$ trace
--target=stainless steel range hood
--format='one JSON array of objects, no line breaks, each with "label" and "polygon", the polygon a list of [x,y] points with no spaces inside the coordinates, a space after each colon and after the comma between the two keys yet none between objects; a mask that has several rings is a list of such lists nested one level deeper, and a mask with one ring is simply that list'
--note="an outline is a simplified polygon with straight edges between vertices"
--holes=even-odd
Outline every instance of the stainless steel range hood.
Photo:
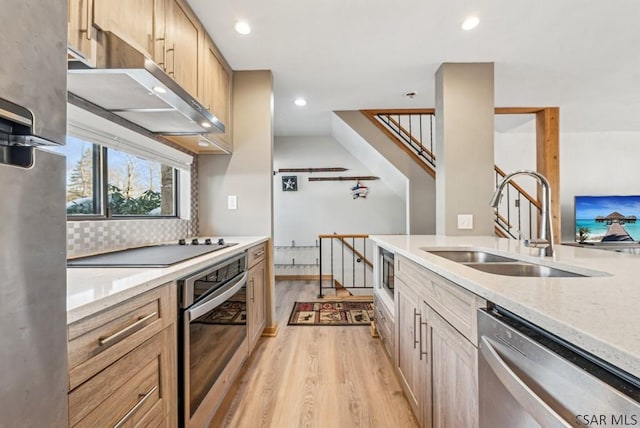
[{"label": "stainless steel range hood", "polygon": [[121,117],[154,133],[166,135],[192,135],[226,131],[224,125],[202,105],[190,95],[149,58],[111,32],[98,32],[96,68],[89,68],[83,63],[70,61],[68,67],[68,88],[69,92]]}]

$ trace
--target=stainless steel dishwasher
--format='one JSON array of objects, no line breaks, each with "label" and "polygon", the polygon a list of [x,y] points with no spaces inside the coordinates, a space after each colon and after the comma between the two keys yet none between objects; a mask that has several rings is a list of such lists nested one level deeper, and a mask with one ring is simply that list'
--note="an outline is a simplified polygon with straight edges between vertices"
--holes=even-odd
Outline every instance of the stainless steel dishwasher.
[{"label": "stainless steel dishwasher", "polygon": [[618,427],[640,426],[640,380],[608,364],[499,307],[495,307],[490,310],[478,310],[478,373],[480,428],[498,428],[620,426]]}]

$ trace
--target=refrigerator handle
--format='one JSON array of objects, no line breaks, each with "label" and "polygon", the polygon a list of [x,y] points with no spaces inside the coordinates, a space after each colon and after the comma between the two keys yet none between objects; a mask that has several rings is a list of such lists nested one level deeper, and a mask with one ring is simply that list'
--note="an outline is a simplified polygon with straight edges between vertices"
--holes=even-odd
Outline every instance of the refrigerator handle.
[{"label": "refrigerator handle", "polygon": [[509,367],[499,355],[489,340],[486,336],[482,336],[479,345],[480,352],[496,376],[503,385],[528,413],[542,426],[551,428],[553,427],[571,428],[569,424],[527,386]]}]

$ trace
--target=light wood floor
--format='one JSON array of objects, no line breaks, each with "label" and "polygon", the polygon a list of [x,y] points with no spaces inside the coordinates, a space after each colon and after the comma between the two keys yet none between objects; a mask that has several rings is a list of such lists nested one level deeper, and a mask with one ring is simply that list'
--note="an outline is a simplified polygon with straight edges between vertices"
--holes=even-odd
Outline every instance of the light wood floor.
[{"label": "light wood floor", "polygon": [[262,338],[234,384],[209,428],[229,427],[326,428],[376,427],[381,428],[410,428],[418,426],[393,371],[392,365],[379,339],[371,337],[369,327],[351,326],[325,326],[321,327],[299,326],[286,326],[294,301],[314,301],[317,293],[317,282],[299,281],[277,281],[275,289],[276,299],[276,315],[280,328],[276,338]]}]

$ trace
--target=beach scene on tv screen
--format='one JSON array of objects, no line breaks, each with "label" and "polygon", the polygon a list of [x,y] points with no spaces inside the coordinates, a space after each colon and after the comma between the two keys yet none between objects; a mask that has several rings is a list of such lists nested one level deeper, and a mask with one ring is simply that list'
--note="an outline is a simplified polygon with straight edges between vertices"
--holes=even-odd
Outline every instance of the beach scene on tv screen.
[{"label": "beach scene on tv screen", "polygon": [[640,195],[636,196],[576,196],[575,201],[576,235],[576,241],[583,242],[630,242],[640,240]]}]

